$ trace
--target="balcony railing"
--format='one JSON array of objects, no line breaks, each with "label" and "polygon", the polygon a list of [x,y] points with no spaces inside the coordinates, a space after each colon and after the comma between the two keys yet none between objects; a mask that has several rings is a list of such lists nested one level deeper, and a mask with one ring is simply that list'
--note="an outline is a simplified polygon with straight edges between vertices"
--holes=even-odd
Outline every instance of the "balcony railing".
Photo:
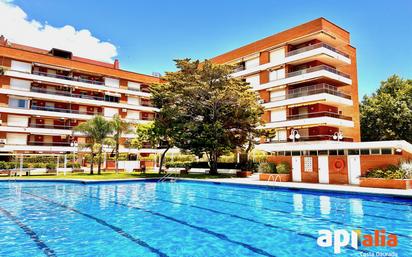
[{"label": "balcony railing", "polygon": [[274,97],[270,99],[271,102],[295,98],[312,95],[318,94],[325,93],[341,97],[347,99],[351,99],[351,96],[342,92],[338,91],[336,87],[325,83],[319,83],[321,84],[317,84],[309,86],[288,90],[286,95],[284,96]]},{"label": "balcony railing", "polygon": [[246,68],[247,67],[241,65],[236,67],[233,69],[233,72],[239,72],[245,70]]},{"label": "balcony railing", "polygon": [[70,146],[70,142],[51,142],[35,141],[28,141],[27,145],[47,146]]},{"label": "balcony railing", "polygon": [[287,116],[287,120],[294,120],[310,118],[325,117],[329,117],[347,120],[351,121],[352,119],[351,117],[342,115],[337,113],[324,111],[325,112],[315,112],[302,114],[292,115]]},{"label": "balcony railing", "polygon": [[35,128],[39,128],[56,129],[69,130],[76,126],[66,125],[59,125],[41,124],[31,123],[30,122],[29,127]]},{"label": "balcony railing", "polygon": [[104,85],[104,82],[102,81],[93,80],[85,79],[80,77],[76,77],[63,75],[49,73],[45,72],[33,71],[32,74],[36,75],[49,77],[68,80],[74,81],[81,82],[98,85]]},{"label": "balcony railing", "polygon": [[85,112],[77,110],[68,109],[60,108],[45,106],[32,105],[31,108],[33,110],[50,111],[54,112],[71,113],[77,114],[94,115],[100,115],[103,113],[87,112],[87,111]]},{"label": "balcony railing", "polygon": [[287,78],[305,74],[322,70],[325,70],[333,73],[344,77],[350,79],[350,76],[344,73],[337,70],[326,65],[318,65],[320,66],[316,66],[305,69],[300,70],[292,72],[287,73],[286,76]]},{"label": "balcony railing", "polygon": [[83,94],[79,94],[62,91],[57,91],[59,90],[54,91],[41,88],[33,88],[32,86],[31,91],[33,92],[49,94],[66,96],[71,97],[86,99],[93,100],[97,100],[104,101],[105,99],[104,97],[87,95]]},{"label": "balcony railing", "polygon": [[292,56],[297,54],[309,51],[314,49],[321,48],[321,47],[326,48],[330,50],[346,57],[349,58],[349,55],[327,44],[323,43],[316,43],[318,44],[311,45],[294,50],[286,53],[286,57]]}]

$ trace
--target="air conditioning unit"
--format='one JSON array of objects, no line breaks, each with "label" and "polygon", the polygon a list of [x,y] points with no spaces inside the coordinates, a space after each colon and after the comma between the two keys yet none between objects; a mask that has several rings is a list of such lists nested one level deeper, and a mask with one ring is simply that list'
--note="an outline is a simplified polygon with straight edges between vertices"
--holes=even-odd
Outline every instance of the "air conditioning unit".
[{"label": "air conditioning unit", "polygon": [[5,145],[7,141],[6,139],[0,139],[0,145]]},{"label": "air conditioning unit", "polygon": [[122,111],[123,112],[127,112],[127,109],[123,108]]}]

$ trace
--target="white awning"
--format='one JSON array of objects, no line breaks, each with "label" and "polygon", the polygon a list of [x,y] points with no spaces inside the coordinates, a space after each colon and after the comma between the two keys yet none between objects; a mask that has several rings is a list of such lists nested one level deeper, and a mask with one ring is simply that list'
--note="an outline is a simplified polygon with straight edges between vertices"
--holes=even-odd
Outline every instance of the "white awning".
[{"label": "white awning", "polygon": [[412,145],[406,141],[402,140],[395,140],[393,141],[381,141],[359,142],[348,142],[326,141],[311,141],[302,142],[274,143],[269,143],[257,145],[255,148],[258,150],[269,152],[288,151],[300,151],[323,150],[335,150],[356,149],[391,148],[400,149],[406,152],[412,153]]}]

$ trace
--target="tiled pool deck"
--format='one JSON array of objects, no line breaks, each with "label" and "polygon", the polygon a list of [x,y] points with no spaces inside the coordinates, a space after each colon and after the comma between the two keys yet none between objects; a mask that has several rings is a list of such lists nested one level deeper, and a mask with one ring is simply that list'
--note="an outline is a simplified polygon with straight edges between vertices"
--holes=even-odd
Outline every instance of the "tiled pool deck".
[{"label": "tiled pool deck", "polygon": [[[261,187],[272,187],[296,189],[327,191],[335,192],[350,193],[357,194],[355,193],[366,194],[379,195],[394,196],[412,198],[412,189],[405,190],[397,189],[370,188],[348,185],[340,185],[307,183],[285,182],[259,181],[258,174],[255,174],[247,178],[230,178],[208,179],[177,178],[181,180],[220,183],[237,185],[246,185]],[[126,182],[148,180],[155,181],[160,178],[143,178],[129,179],[107,180],[74,179],[42,179],[32,178],[34,179],[26,178],[17,178],[16,181],[50,181],[69,182],[94,183]],[[0,181],[9,181],[9,178],[0,178]]]}]

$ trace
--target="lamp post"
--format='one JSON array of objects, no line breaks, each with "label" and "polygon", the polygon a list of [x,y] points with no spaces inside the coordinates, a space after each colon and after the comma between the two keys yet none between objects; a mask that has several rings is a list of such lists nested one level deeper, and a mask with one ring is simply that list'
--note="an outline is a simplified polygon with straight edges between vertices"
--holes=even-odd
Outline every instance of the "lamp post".
[{"label": "lamp post", "polygon": [[332,140],[337,140],[338,142],[343,139],[343,135],[342,131],[338,131],[340,132],[336,132],[334,133],[332,138],[334,139]]},{"label": "lamp post", "polygon": [[300,139],[300,135],[297,129],[292,129],[290,135],[289,134],[289,139],[291,139],[294,143],[295,141],[296,140]]}]

